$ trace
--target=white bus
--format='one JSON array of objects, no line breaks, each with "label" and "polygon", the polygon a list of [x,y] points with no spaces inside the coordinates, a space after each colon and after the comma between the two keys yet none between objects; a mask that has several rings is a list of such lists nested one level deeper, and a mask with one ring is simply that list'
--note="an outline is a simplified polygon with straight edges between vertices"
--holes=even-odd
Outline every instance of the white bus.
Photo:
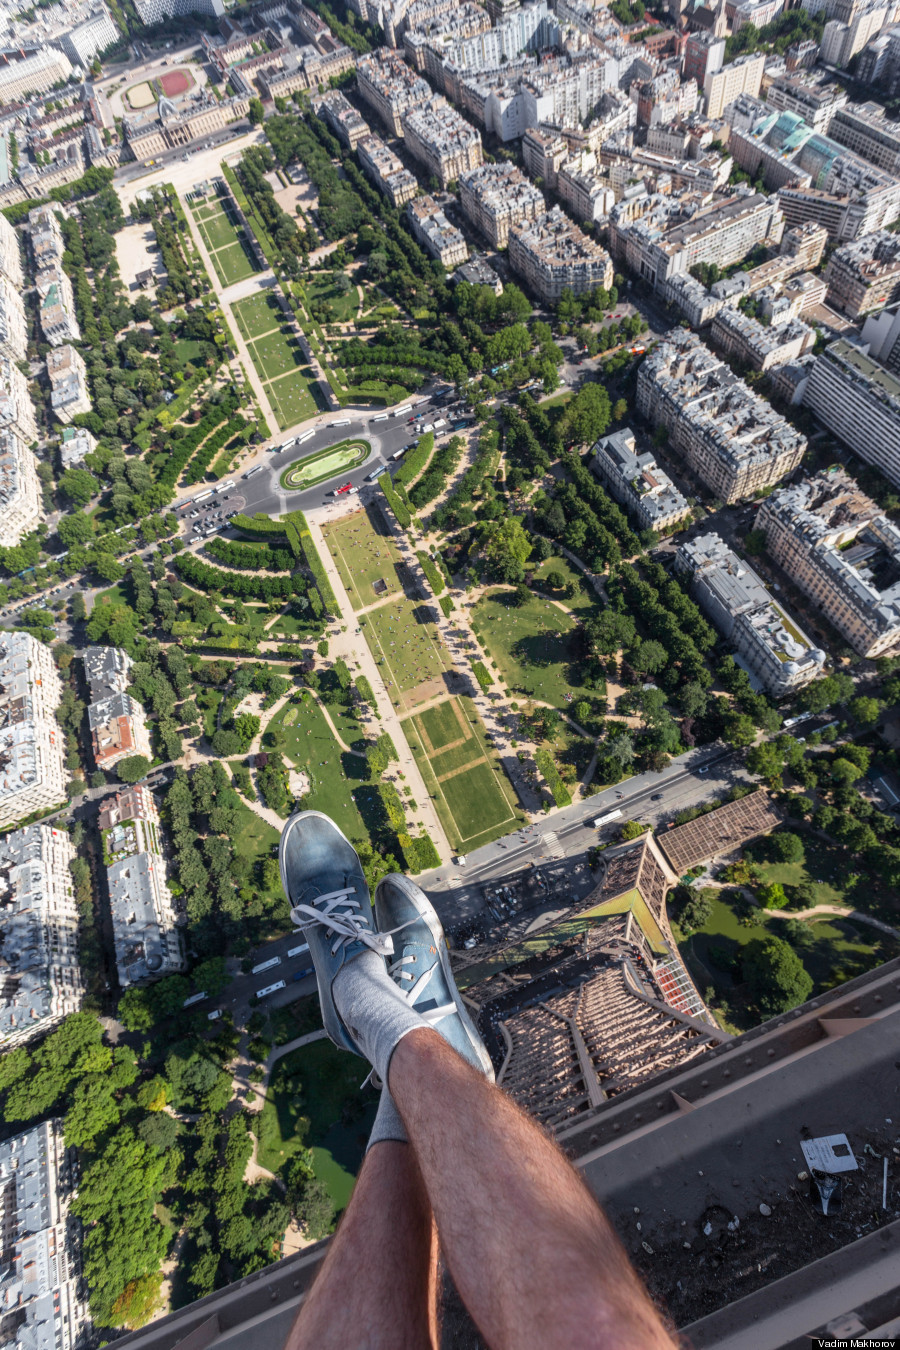
[{"label": "white bus", "polygon": [[[296,438],[298,444],[303,444],[315,435],[317,430],[311,429],[298,438]],[[295,442],[291,441],[286,444],[292,444]]]},{"label": "white bus", "polygon": [[257,991],[256,997],[260,999],[266,997],[271,994],[286,987],[286,983],[283,979]]},{"label": "white bus", "polygon": [[263,465],[258,465],[243,474],[242,477],[245,480],[262,470]]},{"label": "white bus", "polygon": [[622,809],[616,809],[594,819],[594,826],[599,828],[620,818],[624,815]]},{"label": "white bus", "polygon": [[309,943],[304,943],[288,950],[286,954],[288,958],[290,958],[307,953],[309,950]]},{"label": "white bus", "polygon": [[330,425],[334,426],[349,426],[351,423],[351,419],[340,419],[335,421]]},{"label": "white bus", "polygon": [[378,478],[387,471],[387,466],[383,464],[367,475],[366,481],[371,482]]},{"label": "white bus", "polygon": [[373,423],[388,420],[389,415],[386,413],[375,416],[371,420]]},{"label": "white bus", "polygon": [[264,972],[281,964],[281,960],[280,956],[275,956],[251,968],[251,974],[256,975]]},{"label": "white bus", "polygon": [[190,996],[183,1001],[183,1008],[186,1009],[204,1000],[208,997],[207,993],[203,991]]},{"label": "white bus", "polygon": [[209,498],[213,495],[213,489],[210,489],[198,495],[194,498],[195,504],[203,501]]},{"label": "white bus", "polygon": [[212,491],[216,493],[224,493],[236,487],[234,481],[230,480],[216,486]]},{"label": "white bus", "polygon": [[405,415],[411,412],[412,404],[406,404],[394,410],[394,412],[390,415],[397,417]]},{"label": "white bus", "polygon": [[285,451],[296,443],[296,438],[291,438],[283,442],[281,446],[281,451]]},{"label": "white bus", "polygon": [[407,452],[405,447],[395,452],[390,456],[391,460],[398,460]]}]

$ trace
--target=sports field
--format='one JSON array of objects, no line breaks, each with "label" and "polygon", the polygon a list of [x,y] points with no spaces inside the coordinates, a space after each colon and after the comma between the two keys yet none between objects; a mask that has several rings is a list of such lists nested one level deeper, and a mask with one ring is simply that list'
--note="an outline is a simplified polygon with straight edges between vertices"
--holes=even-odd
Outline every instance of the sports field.
[{"label": "sports field", "polygon": [[379,513],[373,508],[357,511],[334,522],[322,526],[323,533],[353,607],[356,612],[386,596],[400,594],[403,588],[401,555]]},{"label": "sports field", "polygon": [[263,384],[280,429],[284,430],[312,417],[325,406],[323,397],[289,321],[284,316],[276,298],[269,290],[237,302],[231,307],[238,329],[246,341],[255,367]]},{"label": "sports field", "polygon": [[231,213],[227,199],[212,196],[201,204],[189,204],[197,228],[209,252],[217,276],[222,286],[227,287],[252,275],[259,270],[250,246],[236,216]]},{"label": "sports field", "polygon": [[483,727],[471,700],[456,697],[406,718],[403,728],[423,775],[426,786],[435,798],[436,807],[452,848],[464,852],[483,845],[513,829],[517,821],[513,790],[496,756],[487,744]]},{"label": "sports field", "polygon": [[501,679],[511,692],[542,700],[564,711],[568,703],[583,696],[589,698],[595,696],[579,684],[579,669],[582,663],[575,620],[542,595],[534,594],[525,605],[517,605],[512,590],[490,591],[478,601],[473,611],[473,626],[488,654],[497,664]]},{"label": "sports field", "polygon": [[394,705],[404,711],[431,700],[447,691],[446,672],[450,667],[450,658],[442,646],[428,604],[402,596],[372,609],[364,617],[363,633],[377,662]]}]

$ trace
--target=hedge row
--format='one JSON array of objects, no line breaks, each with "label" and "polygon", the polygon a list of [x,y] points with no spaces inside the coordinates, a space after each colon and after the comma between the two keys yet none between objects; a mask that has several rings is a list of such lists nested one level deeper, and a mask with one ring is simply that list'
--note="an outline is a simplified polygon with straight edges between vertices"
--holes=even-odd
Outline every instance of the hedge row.
[{"label": "hedge row", "polygon": [[435,439],[433,433],[429,432],[422,436],[414,450],[407,455],[399,471],[395,476],[395,481],[404,485],[410,485],[425,468],[433,452]]},{"label": "hedge row", "polygon": [[476,679],[483,692],[486,692],[490,685],[494,683],[493,678],[484,663],[480,661],[475,661],[472,668]]},{"label": "hedge row", "polygon": [[385,756],[388,762],[399,762],[399,756],[395,745],[392,738],[388,732],[383,732],[377,737],[376,744],[377,746]]},{"label": "hedge row", "polygon": [[233,527],[247,534],[284,537],[286,533],[284,521],[274,520],[263,513],[258,513],[252,518],[238,512],[232,519],[231,523]]},{"label": "hedge row", "polygon": [[205,544],[205,548],[207,552],[227,566],[251,570],[283,573],[292,571],[294,562],[293,554],[286,549],[277,548],[267,543],[256,544],[231,541],[215,536]]},{"label": "hedge row", "polygon": [[287,598],[294,594],[302,594],[305,587],[302,578],[228,572],[206,565],[189,553],[180,553],[174,559],[176,571],[189,584],[205,592],[213,591],[239,598],[253,598],[265,600],[276,598]]},{"label": "hedge row", "polygon": [[434,844],[427,832],[418,837],[413,837],[405,832],[398,832],[398,839],[406,865],[410,872],[417,873],[440,865],[440,857]]},{"label": "hedge row", "polygon": [[165,486],[174,487],[181,473],[204,439],[209,435],[236,411],[238,404],[234,395],[229,395],[222,403],[211,408],[200,421],[186,433],[182,439],[176,442],[159,480]]},{"label": "hedge row", "polygon": [[212,462],[223,448],[250,425],[240,414],[230,420],[225,426],[218,429],[205,443],[199,452],[189,465],[185,476],[187,483],[192,484],[200,481],[205,475]]},{"label": "hedge row", "polygon": [[355,686],[357,694],[360,700],[373,708],[375,707],[375,699],[374,692],[370,683],[366,676],[358,676],[355,682]]},{"label": "hedge row", "polygon": [[284,525],[289,543],[296,557],[304,561],[312,574],[328,614],[340,616],[340,608],[309,530],[305,517],[300,510],[289,512],[285,518]]},{"label": "hedge row", "polygon": [[424,551],[419,550],[416,554],[425,575],[435,595],[438,596],[446,588],[446,581],[428,554]]},{"label": "hedge row", "polygon": [[411,514],[398,495],[390,482],[389,474],[385,473],[380,476],[378,483],[399,525],[405,529],[409,528],[412,519]]},{"label": "hedge row", "polygon": [[550,751],[539,749],[535,752],[535,762],[551,791],[555,802],[558,807],[563,807],[571,804],[572,800],[571,792],[560,776]]}]

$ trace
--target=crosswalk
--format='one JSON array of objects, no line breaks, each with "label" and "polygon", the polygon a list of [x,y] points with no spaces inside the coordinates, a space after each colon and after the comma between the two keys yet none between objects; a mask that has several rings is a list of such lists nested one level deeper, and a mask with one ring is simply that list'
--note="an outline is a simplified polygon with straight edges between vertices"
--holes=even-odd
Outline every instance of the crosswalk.
[{"label": "crosswalk", "polygon": [[545,832],[542,837],[549,857],[559,859],[565,857],[565,851],[559,841],[556,832]]},{"label": "crosswalk", "polygon": [[463,879],[457,875],[452,875],[449,881],[450,888],[457,889],[462,888],[463,884]]}]

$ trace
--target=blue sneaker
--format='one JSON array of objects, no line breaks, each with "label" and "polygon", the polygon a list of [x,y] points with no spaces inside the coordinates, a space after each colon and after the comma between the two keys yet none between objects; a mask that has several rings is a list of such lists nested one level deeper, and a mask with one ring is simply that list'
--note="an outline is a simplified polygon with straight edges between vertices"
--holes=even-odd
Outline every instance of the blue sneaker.
[{"label": "blue sneaker", "polygon": [[332,996],[332,984],[340,969],[367,947],[383,957],[393,954],[391,936],[376,933],[368,887],[357,852],[330,818],[316,810],[293,813],[282,831],[279,849],[279,863],[282,886],[291,907],[291,918],[307,939],[314,964],[325,1032],[338,1047],[360,1054],[340,1018]]},{"label": "blue sneaker", "polygon": [[446,941],[440,920],[424,892],[407,876],[392,873],[381,880],[376,888],[374,904],[378,933],[394,936],[395,960],[388,965],[388,973],[402,991],[408,1003],[465,1059],[493,1081],[494,1073],[489,1055],[457,989],[451,969]]}]

